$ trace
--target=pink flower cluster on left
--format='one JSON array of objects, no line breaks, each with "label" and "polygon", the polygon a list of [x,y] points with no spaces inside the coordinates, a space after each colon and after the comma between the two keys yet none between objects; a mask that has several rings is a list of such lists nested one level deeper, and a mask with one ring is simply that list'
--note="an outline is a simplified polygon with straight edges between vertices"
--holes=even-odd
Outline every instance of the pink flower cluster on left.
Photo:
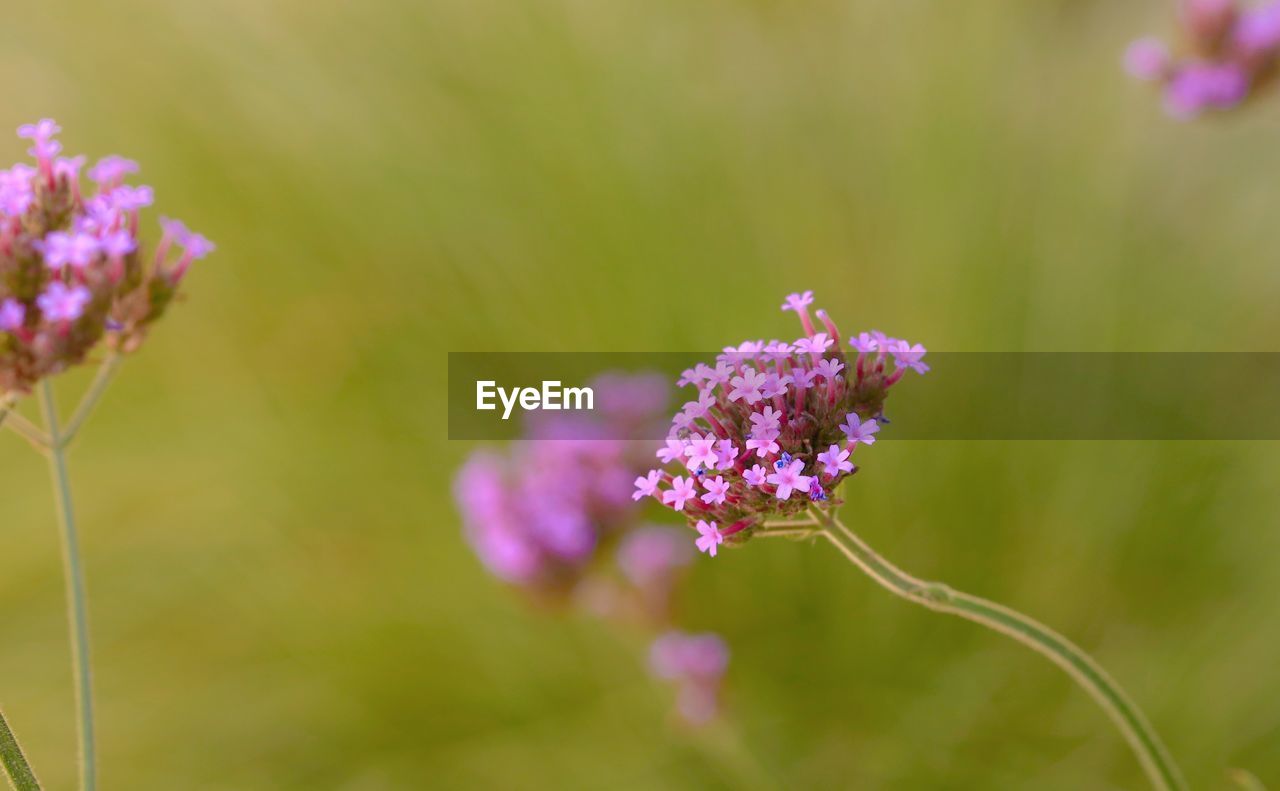
[{"label": "pink flower cluster on left", "polygon": [[125,184],[125,178],[138,171],[138,164],[117,156],[104,157],[86,171],[93,188],[86,192],[80,176],[87,158],[61,156],[60,127],[50,118],[18,128],[18,136],[29,141],[34,164],[20,163],[0,172],[0,392],[27,393],[37,381],[80,362],[103,337],[118,351],[132,351],[141,343],[150,324],[160,317],[174,297],[191,263],[213,251],[213,244],[176,221],[162,219],[163,235],[149,263],[143,256],[139,236],[139,212],[154,202],[151,187]]}]

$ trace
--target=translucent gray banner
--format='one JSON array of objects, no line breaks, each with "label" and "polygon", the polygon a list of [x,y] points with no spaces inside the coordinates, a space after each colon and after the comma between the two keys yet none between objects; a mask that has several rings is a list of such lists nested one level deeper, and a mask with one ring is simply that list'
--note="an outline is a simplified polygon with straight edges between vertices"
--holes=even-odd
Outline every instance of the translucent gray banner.
[{"label": "translucent gray banner", "polygon": [[[910,371],[890,389],[881,439],[998,440],[1280,440],[1280,353],[930,353],[926,359],[931,369],[925,376]],[[488,353],[450,352],[448,366],[449,440],[544,438],[663,439],[673,414],[698,395],[696,387],[676,387],[682,372],[700,362],[714,365],[717,353]]]}]

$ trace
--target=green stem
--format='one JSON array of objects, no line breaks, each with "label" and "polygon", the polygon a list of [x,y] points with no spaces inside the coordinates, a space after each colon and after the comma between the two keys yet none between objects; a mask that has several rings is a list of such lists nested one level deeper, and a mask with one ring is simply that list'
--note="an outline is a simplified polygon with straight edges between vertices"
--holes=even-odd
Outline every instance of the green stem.
[{"label": "green stem", "polygon": [[1027,616],[990,601],[954,590],[941,583],[922,581],[902,571],[879,555],[840,522],[832,512],[816,507],[812,511],[815,522],[823,528],[823,534],[852,562],[876,582],[894,594],[935,611],[956,615],[1011,637],[1050,659],[1091,695],[1109,716],[1131,746],[1153,787],[1161,791],[1182,791],[1186,786],[1180,772],[1145,716],[1114,680],[1086,653],[1064,637]]},{"label": "green stem", "polygon": [[111,352],[100,366],[93,380],[60,435],[60,444],[65,447],[73,440],[112,380],[124,357],[117,352]]},{"label": "green stem", "polygon": [[78,714],[77,718],[80,752],[80,778],[82,791],[93,791],[96,785],[94,728],[87,614],[84,576],[81,564],[65,455],[66,451],[64,437],[59,431],[56,403],[50,382],[46,379],[40,384],[42,413],[52,442],[48,454],[55,493],[55,501],[61,532],[69,612],[73,666]]},{"label": "green stem", "polygon": [[13,787],[17,791],[40,791],[40,786],[16,739],[16,738],[0,711],[0,762],[8,776]]}]

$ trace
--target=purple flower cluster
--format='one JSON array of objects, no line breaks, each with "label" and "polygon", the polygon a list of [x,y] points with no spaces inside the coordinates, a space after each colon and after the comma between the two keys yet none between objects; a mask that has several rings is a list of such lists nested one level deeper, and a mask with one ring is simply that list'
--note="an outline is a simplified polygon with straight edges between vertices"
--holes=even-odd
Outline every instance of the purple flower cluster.
[{"label": "purple flower cluster", "polygon": [[711,633],[692,634],[672,630],[656,639],[650,647],[650,667],[655,677],[678,684],[677,709],[686,722],[702,724],[714,718],[719,711],[722,680],[729,662],[729,648],[719,636]]},{"label": "purple flower cluster", "polygon": [[162,220],[164,234],[150,263],[144,262],[138,235],[139,211],[153,203],[151,187],[124,184],[125,178],[139,170],[135,162],[115,156],[104,157],[86,171],[93,190],[84,191],[80,174],[86,163],[84,156],[61,157],[62,145],[56,138],[61,128],[50,118],[18,128],[18,136],[30,141],[29,152],[36,165],[20,163],[0,172],[0,392],[27,392],[40,379],[80,362],[104,336],[119,351],[132,351],[142,342],[147,327],[164,313],[191,263],[213,251],[213,244],[176,221]]},{"label": "purple flower cluster", "polygon": [[1186,53],[1176,59],[1161,41],[1148,37],[1132,42],[1123,59],[1127,71],[1137,79],[1163,85],[1166,110],[1176,118],[1192,118],[1207,111],[1231,109],[1258,91],[1272,77],[1280,50],[1280,0],[1272,0],[1256,6],[1243,7],[1235,0],[1183,0],[1180,26]]},{"label": "purple flower cluster", "polygon": [[[606,374],[591,383],[602,408],[593,416],[583,414],[536,419],[528,425],[528,437],[516,443],[508,453],[480,450],[465,463],[455,481],[455,496],[463,516],[466,537],[481,561],[494,575],[543,602],[573,603],[612,621],[637,622],[663,633],[673,627],[675,596],[693,553],[680,530],[646,524],[641,517],[642,503],[633,496],[631,480],[649,461],[648,443],[615,438],[629,436],[656,436],[662,425],[669,392],[666,382],[659,376]],[[681,684],[681,709],[697,714],[689,720],[700,723],[714,714],[718,694],[709,688],[694,702]],[[698,682],[698,691],[708,687],[708,682]]]},{"label": "purple flower cluster", "polygon": [[842,347],[839,329],[823,310],[815,312],[823,329],[819,332],[808,312],[814,296],[809,291],[788,296],[781,309],[797,312],[805,334],[793,343],[750,341],[725,349],[713,362],[684,371],[677,384],[696,388],[697,395],[674,417],[665,445],[656,456],[669,469],[654,469],[634,481],[635,497],[653,497],[674,510],[682,512],[699,533],[695,546],[713,557],[721,544],[744,542],[765,518],[793,515],[804,510],[810,502],[827,500],[843,479],[857,470],[849,458],[858,444],[873,445],[883,417],[883,406],[890,389],[909,370],[922,374],[928,371],[924,347],[872,331],[849,338],[849,352]]}]

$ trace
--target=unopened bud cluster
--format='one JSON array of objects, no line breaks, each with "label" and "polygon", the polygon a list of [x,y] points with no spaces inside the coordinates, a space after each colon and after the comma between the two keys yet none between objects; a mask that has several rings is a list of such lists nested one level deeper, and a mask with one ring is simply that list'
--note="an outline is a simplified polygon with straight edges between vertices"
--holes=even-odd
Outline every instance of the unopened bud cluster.
[{"label": "unopened bud cluster", "polygon": [[126,185],[125,178],[138,171],[137,163],[115,156],[105,157],[86,170],[88,185],[80,179],[86,157],[63,157],[57,135],[61,130],[53,120],[47,119],[18,128],[18,136],[29,141],[34,164],[20,163],[0,172],[0,392],[26,393],[41,379],[81,362],[104,337],[115,350],[127,352],[138,348],[148,328],[170,305],[190,264],[213,250],[213,244],[176,221],[162,219],[163,235],[153,255],[145,255],[139,237],[139,212],[154,202],[151,187]]}]

